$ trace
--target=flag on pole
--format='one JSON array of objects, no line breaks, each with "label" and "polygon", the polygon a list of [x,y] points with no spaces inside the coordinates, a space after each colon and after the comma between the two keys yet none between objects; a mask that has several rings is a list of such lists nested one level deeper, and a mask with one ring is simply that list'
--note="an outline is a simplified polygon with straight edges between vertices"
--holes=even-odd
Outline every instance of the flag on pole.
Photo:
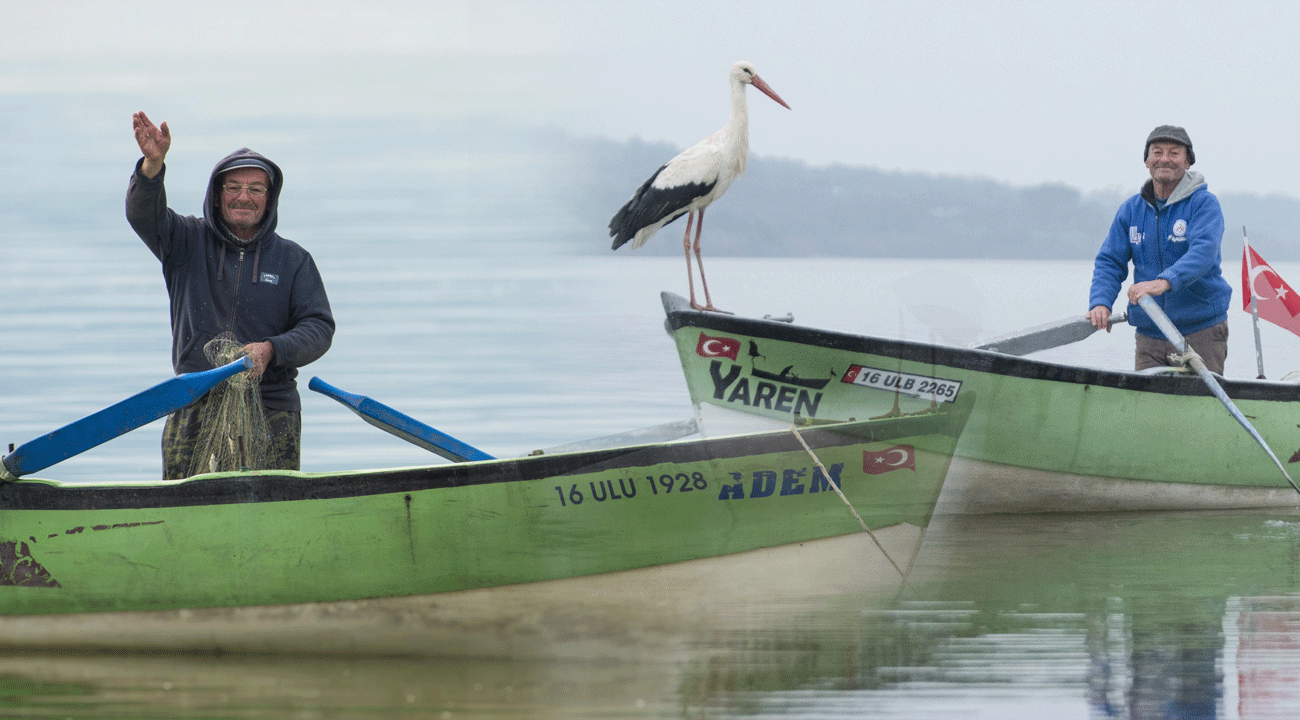
[{"label": "flag on pole", "polygon": [[1295,292],[1257,252],[1247,244],[1243,251],[1242,277],[1244,310],[1250,312],[1253,291],[1259,316],[1300,336],[1300,295]]}]

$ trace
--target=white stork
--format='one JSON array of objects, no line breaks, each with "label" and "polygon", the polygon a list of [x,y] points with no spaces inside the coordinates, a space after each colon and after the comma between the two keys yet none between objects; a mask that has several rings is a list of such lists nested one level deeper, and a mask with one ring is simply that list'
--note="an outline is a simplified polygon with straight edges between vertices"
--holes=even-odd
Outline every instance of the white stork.
[{"label": "white stork", "polygon": [[[633,195],[611,220],[609,228],[615,250],[630,241],[633,249],[641,247],[661,228],[684,214],[689,213],[683,244],[687,265],[691,306],[697,309],[717,311],[710,299],[701,258],[700,239],[705,207],[724,194],[734,180],[745,172],[748,150],[748,117],[744,86],[751,84],[787,109],[788,105],[758,76],[750,63],[741,61],[730,69],[731,113],[728,123],[718,131],[679,154],[657,170]],[[695,299],[691,266],[691,235],[692,223],[695,227],[694,252],[699,267],[706,304],[701,307]]]}]

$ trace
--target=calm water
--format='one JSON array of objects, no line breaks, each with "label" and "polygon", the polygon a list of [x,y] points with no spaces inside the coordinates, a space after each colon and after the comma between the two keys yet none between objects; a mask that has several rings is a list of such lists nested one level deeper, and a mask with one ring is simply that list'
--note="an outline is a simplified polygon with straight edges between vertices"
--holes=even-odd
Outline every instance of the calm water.
[{"label": "calm water", "polygon": [[1300,704],[1299,516],[1250,513],[1141,514],[972,517],[941,522],[924,547],[911,593],[892,607],[831,607],[799,615],[794,621],[741,631],[697,632],[687,654],[620,663],[497,659],[350,657],[175,657],[26,653],[0,656],[0,717],[346,718],[754,718],[1292,718]]},{"label": "calm water", "polygon": [[[847,600],[739,631],[700,632],[687,639],[690,652],[626,663],[419,658],[66,656],[34,653],[0,656],[0,717],[460,718],[527,717],[1237,718],[1292,717],[1300,706],[1300,515],[1241,512],[946,518],[928,536],[910,592],[895,605],[861,606]],[[685,293],[684,263],[678,258],[530,254],[524,244],[496,257],[450,255],[445,245],[401,240],[358,244],[324,234],[318,243],[298,232],[321,266],[340,326],[333,350],[303,373],[386,402],[493,454],[504,456],[691,416],[674,349],[663,329],[659,290]],[[31,231],[2,237],[0,297],[0,441],[21,443],[169,377],[167,304],[156,262],[132,236],[117,234]],[[785,315],[809,325],[953,343],[1001,334],[1077,314],[1090,272],[1089,263],[708,259],[715,302],[738,313]],[[304,469],[313,470],[398,466],[439,460],[365,424],[340,405],[304,390]],[[81,482],[158,476],[160,421],[49,469],[42,476]],[[1131,332],[1120,330],[1044,356],[1119,369],[1131,363]],[[1300,367],[1296,337],[1264,328],[1265,367],[1273,378]],[[1235,313],[1228,375],[1254,375],[1253,342],[1245,314]],[[1275,263],[1294,282],[1300,267]]]}]

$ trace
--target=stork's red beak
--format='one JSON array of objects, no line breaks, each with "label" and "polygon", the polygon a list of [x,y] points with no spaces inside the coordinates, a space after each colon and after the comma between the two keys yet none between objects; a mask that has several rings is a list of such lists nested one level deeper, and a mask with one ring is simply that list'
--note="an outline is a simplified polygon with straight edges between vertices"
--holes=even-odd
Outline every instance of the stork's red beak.
[{"label": "stork's red beak", "polygon": [[789,105],[757,75],[753,75],[751,84],[778,103],[788,109],[791,109]]}]

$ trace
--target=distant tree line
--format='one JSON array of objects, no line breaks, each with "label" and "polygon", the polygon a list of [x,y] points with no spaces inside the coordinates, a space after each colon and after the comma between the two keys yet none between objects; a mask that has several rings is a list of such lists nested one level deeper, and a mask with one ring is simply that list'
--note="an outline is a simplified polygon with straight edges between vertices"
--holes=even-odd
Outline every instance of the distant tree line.
[{"label": "distant tree line", "polygon": [[[638,186],[680,149],[664,143],[575,137],[557,129],[503,124],[499,119],[305,114],[263,118],[254,145],[273,155],[288,175],[279,231],[322,250],[329,244],[380,243],[435,255],[481,254],[610,254],[607,223]],[[705,214],[705,253],[718,256],[815,257],[1092,259],[1124,196],[1137,190],[1138,172],[1128,192],[1089,193],[1058,183],[1019,187],[985,178],[836,165],[822,166],[754,154],[745,175]],[[33,233],[85,236],[86,241],[131,245],[137,242],[123,219],[121,200],[132,161],[130,139],[68,145],[41,139],[84,134],[84,117],[102,102],[98,95],[68,99],[36,93],[22,99],[34,108],[23,115],[44,118],[8,149],[24,178],[0,203],[0,225],[12,243]],[[1271,262],[1300,261],[1300,198],[1218,193],[1226,212],[1225,256],[1239,255],[1241,225]],[[193,156],[178,155],[168,175],[169,202],[182,213],[198,213],[212,158],[227,153],[231,136],[243,136],[248,122],[220,115],[195,122],[187,131],[191,146],[216,148]],[[680,255],[684,219],[667,227],[637,254]]]},{"label": "distant tree line", "polygon": [[[1084,193],[1060,182],[1021,188],[990,179],[912,172],[887,172],[875,168],[843,166],[816,167],[797,161],[751,155],[747,173],[706,214],[704,241],[707,254],[768,257],[829,256],[908,258],[977,258],[1088,259],[1094,257],[1121,201],[1139,187],[1127,192]],[[635,189],[678,150],[667,144],[570,139],[572,153],[582,170],[574,174],[573,213],[581,226],[601,229]],[[1278,250],[1294,248],[1300,225],[1300,201],[1289,197],[1217,193],[1225,211],[1225,257],[1238,253],[1242,224],[1250,231],[1252,242],[1271,240],[1280,261],[1295,259]],[[639,253],[680,254],[684,219],[665,228]],[[583,233],[583,252],[592,249],[592,235]]]}]

